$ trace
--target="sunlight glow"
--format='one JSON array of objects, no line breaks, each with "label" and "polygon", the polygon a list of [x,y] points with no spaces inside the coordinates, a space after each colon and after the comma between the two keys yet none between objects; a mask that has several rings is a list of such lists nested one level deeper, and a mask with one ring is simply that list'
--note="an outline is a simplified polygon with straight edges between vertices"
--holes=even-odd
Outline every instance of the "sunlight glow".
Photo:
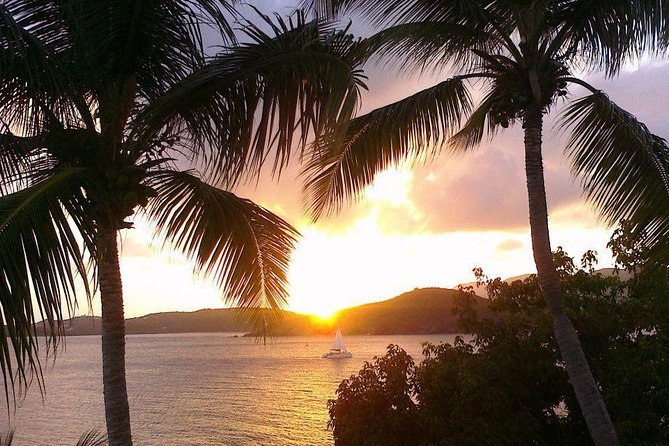
[{"label": "sunlight glow", "polygon": [[[480,265],[490,277],[508,277],[536,271],[533,263],[529,235],[524,232],[460,232],[437,235],[423,234],[400,236],[385,235],[370,228],[369,221],[365,221],[346,234],[327,234],[312,227],[302,231],[304,235],[294,254],[289,274],[291,298],[289,308],[294,311],[323,316],[330,316],[340,309],[370,302],[388,299],[417,287],[452,287],[475,280],[471,269]],[[584,230],[570,226],[555,225],[554,239],[578,262],[582,253],[589,249],[598,250],[600,259],[599,267],[609,267],[612,263],[604,248],[609,234],[601,229]]]},{"label": "sunlight glow", "polygon": [[410,185],[413,175],[408,169],[400,167],[393,167],[377,174],[373,183],[365,192],[365,197],[374,202],[381,202],[393,205],[399,205],[409,201],[409,197]]},{"label": "sunlight glow", "polygon": [[[436,233],[426,230],[416,230],[411,233],[394,230],[405,219],[422,216],[412,214],[414,206],[410,198],[413,177],[411,172],[398,168],[382,173],[365,194],[364,212],[359,212],[342,227],[303,223],[298,228],[302,235],[293,254],[289,272],[289,310],[314,315],[324,325],[333,325],[336,312],[347,307],[388,299],[417,287],[453,287],[473,280],[472,268],[479,266],[491,277],[508,277],[535,271],[528,230],[524,227],[513,231],[467,231]],[[191,311],[203,308],[221,308],[225,306],[221,291],[207,279],[193,277],[191,263],[177,253],[161,250],[161,245],[155,243],[149,227],[139,222],[135,230],[124,232],[122,263],[127,318],[155,312],[172,311]],[[587,248],[599,251],[600,267],[610,266],[612,262],[605,247],[609,232],[598,225],[586,207],[577,204],[554,210],[551,219],[551,232],[554,248],[561,244],[577,261]],[[99,299],[95,299],[94,313],[100,315]],[[388,214],[387,209],[399,210]],[[83,305],[79,312],[86,312]]]}]

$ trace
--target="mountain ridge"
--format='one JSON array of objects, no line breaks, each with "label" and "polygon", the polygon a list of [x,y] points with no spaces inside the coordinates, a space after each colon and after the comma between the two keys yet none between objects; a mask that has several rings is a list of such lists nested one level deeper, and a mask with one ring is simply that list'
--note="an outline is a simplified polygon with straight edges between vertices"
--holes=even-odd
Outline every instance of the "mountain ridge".
[{"label": "mountain ridge", "polygon": [[[331,321],[324,321],[315,316],[286,311],[270,335],[276,336],[331,334],[336,324],[347,334],[422,334],[455,333],[460,332],[453,310],[459,291],[451,289],[431,287],[433,288],[417,288],[386,300],[347,308],[339,311]],[[253,331],[240,317],[240,310],[235,308],[204,309],[188,312],[176,311],[150,314],[138,317],[126,319],[126,334],[197,333],[232,332],[244,333]],[[65,321],[65,334],[69,336],[88,335],[98,335],[101,331],[101,318],[96,316],[78,316]],[[475,304],[481,311],[485,311],[486,300],[478,296],[474,296]]]},{"label": "mountain ridge", "polygon": [[[288,311],[284,312],[281,320],[269,335],[278,336],[331,334],[337,325],[347,334],[449,334],[461,332],[453,311],[457,297],[461,292],[455,289],[432,287],[425,287],[408,291],[386,300],[364,304],[340,310],[333,321],[323,322],[319,317]],[[220,309],[201,309],[193,311],[176,311],[157,313],[126,319],[126,334],[192,333],[210,333],[223,332],[250,333],[253,329],[240,318],[240,309],[224,308]],[[94,316],[78,316],[65,321],[65,335],[98,335],[101,331],[101,318]],[[469,281],[458,286],[472,288],[475,309],[483,315],[489,314],[486,288]],[[611,268],[604,268],[595,271],[605,276],[620,274],[624,281],[629,277],[629,273]],[[532,274],[524,274],[505,279],[506,283],[525,279]],[[38,322],[38,333],[45,331]]]}]

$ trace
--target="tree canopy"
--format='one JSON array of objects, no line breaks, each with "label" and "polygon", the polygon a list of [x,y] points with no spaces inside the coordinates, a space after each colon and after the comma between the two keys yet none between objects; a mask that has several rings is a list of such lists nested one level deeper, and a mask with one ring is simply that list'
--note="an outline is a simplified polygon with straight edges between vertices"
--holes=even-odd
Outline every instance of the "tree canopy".
[{"label": "tree canopy", "polygon": [[[387,354],[364,366],[360,373],[340,383],[336,399],[329,401],[330,417],[336,444],[407,444],[394,434],[393,428],[407,433],[415,445],[546,444],[592,444],[568,380],[551,330],[551,320],[534,276],[508,283],[500,279],[487,279],[478,268],[476,278],[487,286],[493,317],[482,318],[473,309],[467,290],[463,290],[458,314],[467,336],[457,338],[453,344],[425,345],[422,360],[418,365],[399,346],[389,346]],[[585,252],[579,267],[561,248],[554,253],[566,294],[566,308],[576,327],[622,443],[632,445],[660,445],[669,442],[669,426],[665,420],[669,409],[669,302],[666,285],[666,268],[640,261],[646,249],[641,238],[631,232],[631,225],[626,223],[614,233],[609,245],[618,261],[616,273],[605,274],[595,271],[596,253]]]},{"label": "tree canopy", "polygon": [[[48,325],[52,345],[58,344],[64,318],[83,296],[89,300],[97,290],[99,264],[104,255],[98,247],[102,230],[114,232],[132,226],[132,215],[139,210],[169,247],[178,250],[194,262],[196,272],[205,274],[222,288],[225,302],[243,309],[280,308],[286,301],[286,269],[297,232],[285,219],[230,191],[242,180],[256,178],[261,167],[269,164],[277,174],[310,138],[332,130],[356,108],[364,78],[358,68],[358,42],[345,32],[299,12],[288,19],[257,14],[256,24],[240,19],[231,1],[179,0],[175,2],[8,0],[0,4],[0,308],[5,325],[0,325],[0,364],[9,397],[13,383],[29,383],[31,372],[39,371],[38,344],[32,328],[40,318]],[[203,33],[208,28],[221,35],[224,45],[212,56],[204,46]],[[273,312],[244,311],[260,327]],[[232,31],[233,23],[241,24],[242,39]]]}]

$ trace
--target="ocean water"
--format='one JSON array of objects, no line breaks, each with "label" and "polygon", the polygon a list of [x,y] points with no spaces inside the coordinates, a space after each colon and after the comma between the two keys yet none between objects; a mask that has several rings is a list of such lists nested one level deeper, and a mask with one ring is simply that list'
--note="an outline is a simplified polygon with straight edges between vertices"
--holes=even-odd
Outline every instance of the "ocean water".
[{"label": "ocean water", "polygon": [[[388,344],[397,343],[419,361],[422,342],[452,342],[454,335],[394,336],[345,336],[347,348],[354,355],[352,359],[332,360],[321,359],[321,354],[328,350],[332,341],[330,337],[289,337],[272,339],[265,347],[253,339],[233,337],[229,334],[174,334],[170,335],[135,335],[127,337],[127,375],[134,443],[138,446],[251,446],[332,445],[332,435],[327,429],[327,400],[334,397],[338,383],[356,372],[376,355],[383,355]],[[46,394],[43,401],[37,386],[31,387],[16,411],[1,409],[0,432],[15,429],[14,446],[73,446],[80,435],[91,428],[104,429],[100,341],[97,336],[69,337],[66,350],[45,368]]]}]

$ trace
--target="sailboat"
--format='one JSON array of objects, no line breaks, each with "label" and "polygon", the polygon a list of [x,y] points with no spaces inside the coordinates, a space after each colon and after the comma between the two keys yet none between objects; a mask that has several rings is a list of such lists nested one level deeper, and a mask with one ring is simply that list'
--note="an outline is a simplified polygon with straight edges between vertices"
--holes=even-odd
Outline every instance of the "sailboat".
[{"label": "sailboat", "polygon": [[346,350],[345,344],[340,330],[338,328],[330,352],[323,354],[321,358],[330,359],[336,359],[351,358],[352,354]]}]

